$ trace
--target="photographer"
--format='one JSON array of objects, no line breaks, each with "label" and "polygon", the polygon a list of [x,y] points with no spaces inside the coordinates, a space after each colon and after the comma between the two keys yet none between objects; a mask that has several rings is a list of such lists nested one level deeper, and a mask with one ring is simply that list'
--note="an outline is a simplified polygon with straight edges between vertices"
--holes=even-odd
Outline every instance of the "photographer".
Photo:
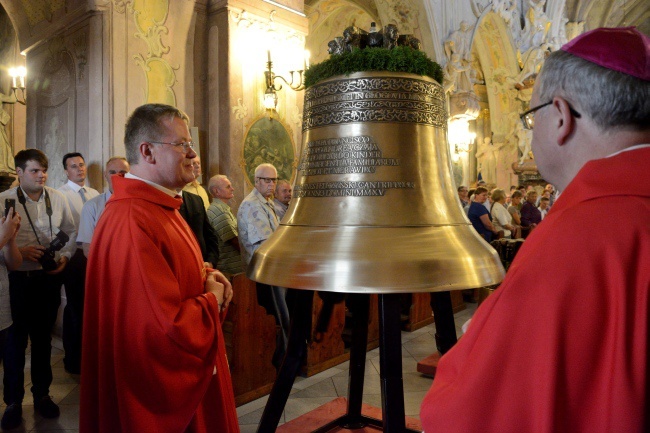
[{"label": "photographer", "polygon": [[28,337],[31,341],[31,391],[33,395],[35,411],[45,418],[59,417],[59,409],[49,396],[52,373],[50,362],[51,346],[51,332],[56,319],[61,299],[62,272],[76,246],[67,240],[75,237],[75,226],[68,204],[62,193],[46,186],[48,163],[46,155],[38,149],[27,149],[17,153],[15,157],[16,172],[19,180],[19,187],[12,188],[0,194],[0,204],[4,213],[6,199],[15,200],[15,208],[20,214],[22,219],[16,240],[23,262],[19,269],[9,273],[11,309],[13,323],[8,330],[4,360],[4,400],[7,406],[1,422],[2,429],[14,428],[22,423],[22,402],[24,395],[24,378],[25,356]]}]

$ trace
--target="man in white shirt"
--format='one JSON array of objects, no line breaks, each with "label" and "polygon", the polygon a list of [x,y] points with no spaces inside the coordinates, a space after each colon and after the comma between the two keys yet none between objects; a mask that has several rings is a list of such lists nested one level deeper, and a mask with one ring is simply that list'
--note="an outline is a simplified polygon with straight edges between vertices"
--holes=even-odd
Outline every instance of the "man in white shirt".
[{"label": "man in white shirt", "polygon": [[[63,275],[66,298],[66,303],[63,316],[63,330],[62,339],[65,352],[64,365],[66,371],[73,374],[80,374],[81,336],[83,310],[83,297],[85,282],[86,259],[81,248],[77,243],[76,237],[71,237],[69,242],[77,247]],[[73,217],[76,230],[78,233],[81,211],[86,201],[99,195],[98,191],[85,185],[87,169],[82,153],[74,152],[65,154],[63,158],[63,164],[68,180],[64,185],[60,186],[58,190],[63,193],[67,200]]]},{"label": "man in white shirt", "polygon": [[[9,329],[4,360],[4,400],[7,406],[1,422],[2,429],[13,429],[22,423],[22,403],[25,392],[24,366],[27,343],[31,339],[31,391],[33,395],[35,412],[46,418],[59,417],[59,407],[50,399],[49,390],[52,380],[52,371],[50,363],[51,345],[51,334],[61,300],[60,289],[62,282],[62,273],[77,246],[68,241],[60,250],[55,252],[53,247],[69,236],[72,241],[76,236],[74,221],[65,196],[57,190],[44,186],[47,179],[48,158],[38,149],[26,149],[17,153],[14,159],[20,187],[10,189],[0,194],[0,203],[4,212],[5,199],[14,199],[17,211],[21,214],[22,222],[15,240],[23,258],[23,262],[19,269],[9,273],[11,306],[13,322]],[[44,271],[44,266],[53,270]]]},{"label": "man in white shirt", "polygon": [[108,160],[104,173],[104,177],[108,185],[108,190],[85,203],[82,209],[77,238],[77,243],[81,244],[85,256],[87,257],[95,228],[100,217],[104,210],[106,203],[113,193],[112,178],[113,175],[124,175],[129,172],[130,167],[125,157],[119,156],[115,156]]},{"label": "man in white shirt", "polygon": [[[264,163],[258,166],[255,171],[255,187],[241,203],[238,210],[237,221],[242,260],[245,270],[249,264],[254,253],[272,234],[277,228],[279,224],[272,198],[278,180],[276,168],[272,164]],[[274,316],[280,329],[276,337],[276,349],[272,361],[274,366],[279,369],[287,348],[290,321],[289,310],[286,299],[287,295],[287,289],[283,287],[265,285],[258,282],[257,287],[258,303]]]},{"label": "man in white shirt", "polygon": [[65,195],[73,215],[75,226],[79,225],[81,211],[84,203],[89,200],[99,195],[98,191],[86,185],[87,168],[82,154],[75,152],[64,155],[63,161],[64,168],[68,181],[64,184],[56,189],[60,191]]}]

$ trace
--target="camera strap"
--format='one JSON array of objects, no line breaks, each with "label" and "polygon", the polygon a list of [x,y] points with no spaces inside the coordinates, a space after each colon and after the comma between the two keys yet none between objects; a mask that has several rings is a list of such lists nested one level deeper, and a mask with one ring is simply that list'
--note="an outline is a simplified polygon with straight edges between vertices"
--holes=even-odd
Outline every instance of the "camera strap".
[{"label": "camera strap", "polygon": [[[16,193],[18,200],[22,205],[31,227],[35,235],[37,241],[39,245],[42,245],[39,238],[26,206],[26,199],[22,190],[19,185],[16,189]],[[52,221],[51,217],[53,212],[49,195],[46,188],[44,186],[43,190],[46,207],[46,212],[48,216],[51,235],[52,238],[53,236]]]}]

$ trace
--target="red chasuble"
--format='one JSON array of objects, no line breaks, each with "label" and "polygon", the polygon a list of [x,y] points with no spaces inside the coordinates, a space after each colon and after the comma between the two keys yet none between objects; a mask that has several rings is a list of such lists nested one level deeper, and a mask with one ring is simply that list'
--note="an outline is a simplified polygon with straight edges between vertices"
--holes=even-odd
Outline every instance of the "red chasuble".
[{"label": "red chasuble", "polygon": [[138,180],[113,177],[114,192],[95,230],[87,268],[84,320],[80,409],[80,433],[126,433],[239,432],[231,380],[227,362],[216,297],[204,292],[205,275],[200,249],[190,229],[177,211],[182,202]]},{"label": "red chasuble", "polygon": [[650,281],[650,148],[641,148],[587,163],[562,194],[544,220],[525,242],[502,284],[477,311],[466,334],[441,360],[432,387],[421,404],[421,419],[425,433],[472,432],[516,433],[601,432],[641,432],[648,427],[648,308]]}]

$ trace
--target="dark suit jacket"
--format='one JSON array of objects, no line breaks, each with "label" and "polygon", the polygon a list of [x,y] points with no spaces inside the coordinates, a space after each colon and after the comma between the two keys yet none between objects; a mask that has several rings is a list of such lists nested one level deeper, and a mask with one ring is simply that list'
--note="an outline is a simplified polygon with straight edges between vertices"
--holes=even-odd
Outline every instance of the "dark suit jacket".
[{"label": "dark suit jacket", "polygon": [[204,261],[209,262],[216,266],[219,254],[218,249],[218,238],[216,234],[209,223],[203,201],[200,196],[186,191],[182,191],[183,204],[181,206],[179,211],[194,233],[200,246]]}]

